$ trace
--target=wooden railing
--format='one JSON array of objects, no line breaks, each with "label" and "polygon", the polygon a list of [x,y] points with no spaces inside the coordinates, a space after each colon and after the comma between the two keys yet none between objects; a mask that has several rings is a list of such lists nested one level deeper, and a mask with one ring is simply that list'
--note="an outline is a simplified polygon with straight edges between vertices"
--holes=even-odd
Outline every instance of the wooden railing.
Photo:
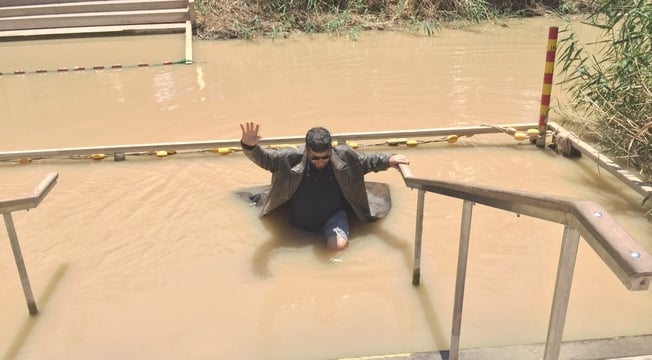
[{"label": "wooden railing", "polygon": [[652,277],[652,258],[630,234],[614,220],[604,208],[592,201],[585,201],[473,184],[451,182],[414,177],[408,165],[400,165],[401,173],[407,186],[419,190],[417,202],[414,259],[412,281],[415,286],[420,283],[421,269],[420,263],[423,232],[425,192],[431,192],[463,200],[463,205],[458,258],[458,263],[449,359],[454,360],[458,359],[468,251],[471,228],[472,209],[475,204],[479,204],[564,225],[564,231],[545,349],[544,360],[559,359],[562,338],[574,269],[580,235],[585,239],[612,271],[629,290],[645,290],[649,288]]}]

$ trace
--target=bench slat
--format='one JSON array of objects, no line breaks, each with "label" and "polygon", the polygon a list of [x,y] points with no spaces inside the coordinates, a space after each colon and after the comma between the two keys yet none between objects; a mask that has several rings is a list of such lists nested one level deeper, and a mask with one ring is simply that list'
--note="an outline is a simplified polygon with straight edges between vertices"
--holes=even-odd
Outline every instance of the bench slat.
[{"label": "bench slat", "polygon": [[149,11],[117,12],[86,13],[82,14],[49,15],[22,17],[17,17],[0,19],[0,31],[40,29],[56,28],[96,26],[121,25],[154,24],[159,23],[177,23],[184,22],[190,19],[188,8],[180,9]]},{"label": "bench slat", "polygon": [[117,33],[126,32],[182,32],[186,31],[186,23],[169,23],[167,24],[153,24],[131,25],[98,26],[86,27],[74,27],[62,28],[42,29],[20,30],[0,31],[0,38],[15,38],[28,37],[51,36],[62,35],[85,34]]},{"label": "bench slat", "polygon": [[[160,0],[2,0],[0,3],[0,8],[5,7],[35,6],[40,5],[58,5],[72,3],[111,3],[120,2],[143,3],[149,3],[158,1]],[[189,0],[183,0],[187,6]]]},{"label": "bench slat", "polygon": [[186,9],[188,6],[188,0],[165,0],[133,1],[118,0],[116,1],[90,1],[80,2],[60,3],[49,5],[34,5],[22,6],[0,7],[0,18],[26,16],[31,16],[96,12],[119,11],[154,10],[169,9]]}]

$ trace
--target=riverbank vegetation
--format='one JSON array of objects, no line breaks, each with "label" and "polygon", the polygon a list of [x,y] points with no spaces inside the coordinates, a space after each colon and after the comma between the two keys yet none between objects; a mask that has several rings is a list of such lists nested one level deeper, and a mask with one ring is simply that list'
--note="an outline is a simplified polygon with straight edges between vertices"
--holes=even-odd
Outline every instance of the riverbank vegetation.
[{"label": "riverbank vegetation", "polygon": [[599,30],[602,35],[598,42],[584,43],[570,25],[560,34],[558,64],[562,71],[562,84],[570,96],[570,102],[561,107],[565,119],[584,137],[598,144],[601,150],[613,156],[619,163],[635,167],[648,183],[652,183],[652,3],[647,0],[607,0],[588,17],[584,23]]},{"label": "riverbank vegetation", "polygon": [[591,7],[589,0],[415,0],[195,0],[198,16],[197,37],[205,39],[250,39],[260,37],[282,38],[301,33],[334,33],[355,38],[361,30],[398,30],[434,34],[441,25],[472,23],[496,20],[500,17],[531,16],[552,11],[564,13],[585,11]]}]

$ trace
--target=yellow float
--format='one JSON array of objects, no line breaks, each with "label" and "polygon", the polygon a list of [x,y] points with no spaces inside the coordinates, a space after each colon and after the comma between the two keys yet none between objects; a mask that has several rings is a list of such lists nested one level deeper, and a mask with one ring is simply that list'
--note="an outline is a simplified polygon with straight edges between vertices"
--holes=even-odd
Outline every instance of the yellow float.
[{"label": "yellow float", "polygon": [[516,141],[521,141],[525,140],[529,138],[529,136],[527,133],[519,131],[514,134],[514,139],[518,140]]},{"label": "yellow float", "polygon": [[346,144],[350,146],[351,148],[356,149],[359,147],[358,143],[354,141],[346,141]]},{"label": "yellow float", "polygon": [[529,129],[528,128],[527,133],[531,138],[539,136],[539,130],[537,129]]},{"label": "yellow float", "polygon": [[277,149],[289,147],[296,148],[296,145],[288,144],[271,144],[273,145],[269,145],[268,148],[273,149]]}]

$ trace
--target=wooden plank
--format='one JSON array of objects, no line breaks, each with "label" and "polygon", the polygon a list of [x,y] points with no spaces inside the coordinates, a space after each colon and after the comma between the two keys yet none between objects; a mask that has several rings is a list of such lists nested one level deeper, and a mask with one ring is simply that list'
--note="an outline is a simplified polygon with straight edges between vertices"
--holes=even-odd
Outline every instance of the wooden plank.
[{"label": "wooden plank", "polygon": [[111,12],[91,13],[80,15],[47,15],[35,17],[20,17],[0,19],[0,31],[73,27],[98,26],[121,25],[130,25],[154,23],[173,23],[184,22],[190,18],[187,9],[165,9],[167,10],[145,11],[121,12]]},{"label": "wooden plank", "polygon": [[49,173],[37,186],[29,195],[25,197],[6,200],[0,200],[0,213],[8,213],[21,210],[28,210],[32,208],[36,208],[43,200],[52,189],[56,183],[58,178],[58,173]]},{"label": "wooden plank", "polygon": [[[43,5],[57,5],[71,3],[98,3],[121,2],[142,3],[155,2],[160,0],[2,0],[0,3],[0,7],[32,6]],[[187,5],[189,0],[180,0],[182,1]]]},{"label": "wooden plank", "polygon": [[40,5],[0,7],[0,18],[13,17],[66,14],[115,11],[159,10],[164,9],[184,9],[188,7],[188,0],[164,0],[132,1],[118,0],[116,1],[97,1],[74,3],[60,3],[49,5]]},{"label": "wooden plank", "polygon": [[621,167],[608,157],[601,153],[590,145],[582,140],[576,135],[566,130],[560,125],[551,121],[548,126],[555,131],[559,131],[567,133],[573,147],[585,156],[606,170],[615,177],[644,197],[652,193],[652,186],[644,181],[634,174]]},{"label": "wooden plank", "polygon": [[151,24],[129,25],[100,26],[86,27],[55,28],[49,29],[12,30],[8,31],[0,31],[0,38],[36,37],[43,36],[70,35],[73,34],[99,34],[103,33],[138,32],[146,33],[151,32],[155,33],[164,32],[184,32],[186,28],[186,23],[168,23],[166,24]]},{"label": "wooden plank", "polygon": [[629,290],[648,290],[652,277],[652,258],[638,242],[622,227],[616,221],[606,210],[596,203],[588,201],[575,201],[573,210],[574,220],[578,224],[573,224],[596,252],[617,276]]},{"label": "wooden plank", "polygon": [[13,6],[30,5],[53,4],[64,2],[86,2],[89,0],[66,0],[64,1],[60,0],[3,0],[0,6]]}]

